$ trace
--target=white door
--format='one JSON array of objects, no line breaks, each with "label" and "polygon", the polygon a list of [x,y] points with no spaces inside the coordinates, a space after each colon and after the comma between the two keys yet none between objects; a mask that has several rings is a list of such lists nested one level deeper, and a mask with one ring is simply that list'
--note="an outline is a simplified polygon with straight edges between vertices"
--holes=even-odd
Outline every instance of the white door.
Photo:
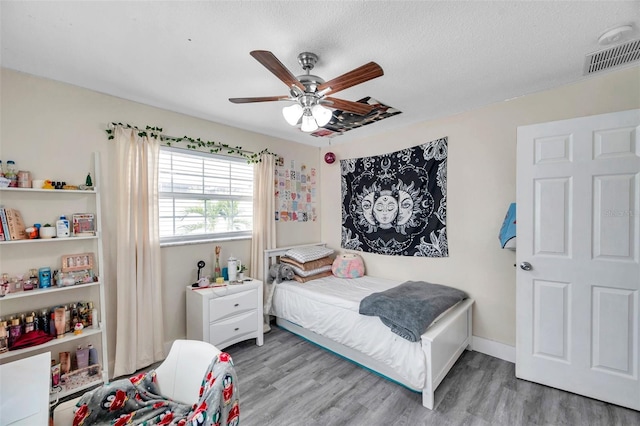
[{"label": "white door", "polygon": [[640,406],[639,360],[640,227],[640,109],[519,127],[517,150],[517,299],[516,377],[639,410]]}]

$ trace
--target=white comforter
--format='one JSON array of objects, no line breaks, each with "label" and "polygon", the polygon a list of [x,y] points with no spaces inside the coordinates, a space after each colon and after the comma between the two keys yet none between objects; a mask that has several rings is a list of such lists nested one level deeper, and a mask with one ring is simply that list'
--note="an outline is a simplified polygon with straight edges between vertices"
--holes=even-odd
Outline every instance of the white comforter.
[{"label": "white comforter", "polygon": [[288,281],[275,285],[270,314],[287,320],[309,330],[364,353],[373,358],[390,366],[414,388],[418,390],[424,388],[425,382],[426,361],[420,342],[411,342],[391,332],[378,317],[365,316],[358,313],[360,301],[369,294],[386,290],[399,284],[397,281],[367,276],[355,279],[343,279],[332,276],[303,283]]}]

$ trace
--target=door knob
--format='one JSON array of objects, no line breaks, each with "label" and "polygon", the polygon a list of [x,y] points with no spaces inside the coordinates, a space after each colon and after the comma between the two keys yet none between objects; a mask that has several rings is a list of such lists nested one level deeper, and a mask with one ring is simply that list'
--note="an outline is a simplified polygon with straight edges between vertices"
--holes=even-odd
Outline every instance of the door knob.
[{"label": "door knob", "polygon": [[532,270],[532,265],[528,262],[522,262],[520,265],[521,269],[528,271]]}]

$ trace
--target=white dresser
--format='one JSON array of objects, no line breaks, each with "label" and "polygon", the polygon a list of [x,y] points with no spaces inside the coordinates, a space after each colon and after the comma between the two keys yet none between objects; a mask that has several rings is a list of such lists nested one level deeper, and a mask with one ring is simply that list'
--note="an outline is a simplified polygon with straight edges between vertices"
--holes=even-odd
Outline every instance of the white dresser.
[{"label": "white dresser", "polygon": [[216,287],[202,288],[187,286],[186,294],[187,339],[201,340],[215,345],[218,349],[222,349],[235,343],[255,337],[257,346],[263,346],[263,286],[261,281],[252,280],[239,284],[234,284]]}]

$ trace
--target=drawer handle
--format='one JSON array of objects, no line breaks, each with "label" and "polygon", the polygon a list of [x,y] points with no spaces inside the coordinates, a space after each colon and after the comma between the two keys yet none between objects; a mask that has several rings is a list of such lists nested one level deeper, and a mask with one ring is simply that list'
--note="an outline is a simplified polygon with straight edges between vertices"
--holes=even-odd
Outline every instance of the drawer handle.
[{"label": "drawer handle", "polygon": [[237,303],[233,305],[235,306],[233,307],[237,307],[240,305]]}]

